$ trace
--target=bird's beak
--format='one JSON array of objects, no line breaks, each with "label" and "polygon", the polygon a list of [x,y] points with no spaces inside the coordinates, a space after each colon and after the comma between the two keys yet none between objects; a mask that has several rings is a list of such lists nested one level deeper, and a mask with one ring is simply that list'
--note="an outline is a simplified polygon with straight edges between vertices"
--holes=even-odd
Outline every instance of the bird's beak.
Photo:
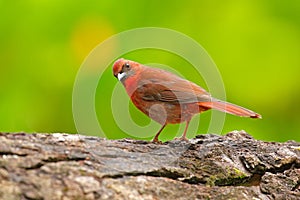
[{"label": "bird's beak", "polygon": [[124,72],[120,73],[119,74],[118,72],[117,77],[120,82],[126,75],[126,73]]}]

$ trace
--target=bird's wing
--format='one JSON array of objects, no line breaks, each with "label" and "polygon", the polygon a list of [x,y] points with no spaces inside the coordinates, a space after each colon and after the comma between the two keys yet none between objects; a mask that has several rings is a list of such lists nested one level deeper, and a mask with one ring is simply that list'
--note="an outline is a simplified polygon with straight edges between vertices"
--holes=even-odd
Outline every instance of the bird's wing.
[{"label": "bird's wing", "polygon": [[142,75],[144,76],[139,83],[138,90],[142,91],[142,98],[147,101],[158,101],[174,103],[188,103],[203,102],[207,102],[211,101],[211,97],[209,93],[199,86],[189,81],[183,79],[173,74],[164,72],[159,74],[160,70],[154,72],[154,74],[152,69],[151,74]]}]

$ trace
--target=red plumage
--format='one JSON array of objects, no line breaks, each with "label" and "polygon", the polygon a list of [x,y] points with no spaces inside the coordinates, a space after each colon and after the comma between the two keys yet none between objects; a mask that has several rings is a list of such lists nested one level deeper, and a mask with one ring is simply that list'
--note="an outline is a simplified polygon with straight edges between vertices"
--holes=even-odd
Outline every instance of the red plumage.
[{"label": "red plumage", "polygon": [[163,125],[154,138],[153,141],[158,143],[158,137],[160,133],[167,124],[174,124],[183,122],[187,122],[187,123],[184,133],[181,138],[182,139],[186,140],[186,132],[190,121],[193,116],[194,115],[210,109],[214,109],[235,115],[244,117],[257,118],[262,118],[259,114],[245,108],[229,103],[213,98],[209,93],[199,86],[172,73],[159,69],[145,66],[133,61],[122,59],[118,59],[113,66],[113,74],[121,81],[125,88],[133,103],[137,108],[157,122]]}]

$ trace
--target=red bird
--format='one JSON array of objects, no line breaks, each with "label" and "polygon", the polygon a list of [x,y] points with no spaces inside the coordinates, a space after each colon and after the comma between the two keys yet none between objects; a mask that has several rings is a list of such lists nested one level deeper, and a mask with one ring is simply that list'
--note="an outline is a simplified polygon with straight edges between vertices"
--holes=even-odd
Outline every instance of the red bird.
[{"label": "red bird", "polygon": [[186,122],[186,126],[183,134],[180,139],[187,140],[186,135],[190,120],[194,115],[210,109],[214,109],[235,115],[244,117],[257,118],[261,118],[261,115],[239,106],[213,98],[209,93],[199,86],[191,82],[169,72],[160,69],[148,67],[133,61],[127,60],[121,58],[114,63],[113,68],[113,74],[124,86],[134,105],[140,110],[154,120],[161,124],[162,126],[155,136],[152,142],[159,142],[158,137],[161,132],[167,124],[174,124]]}]

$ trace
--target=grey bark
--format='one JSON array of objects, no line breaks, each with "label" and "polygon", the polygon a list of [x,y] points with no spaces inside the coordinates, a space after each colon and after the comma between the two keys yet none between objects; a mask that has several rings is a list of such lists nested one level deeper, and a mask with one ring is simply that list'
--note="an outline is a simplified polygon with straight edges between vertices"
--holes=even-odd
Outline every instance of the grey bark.
[{"label": "grey bark", "polygon": [[74,199],[174,199],[300,199],[300,143],[293,141],[283,143],[258,141],[243,131],[234,131],[224,136],[214,135],[200,135],[188,141],[180,141],[176,140],[160,144],[154,144],[150,142],[127,139],[117,140],[112,140],[75,134],[50,134],[0,133],[0,199],[61,199],[65,200]]}]

